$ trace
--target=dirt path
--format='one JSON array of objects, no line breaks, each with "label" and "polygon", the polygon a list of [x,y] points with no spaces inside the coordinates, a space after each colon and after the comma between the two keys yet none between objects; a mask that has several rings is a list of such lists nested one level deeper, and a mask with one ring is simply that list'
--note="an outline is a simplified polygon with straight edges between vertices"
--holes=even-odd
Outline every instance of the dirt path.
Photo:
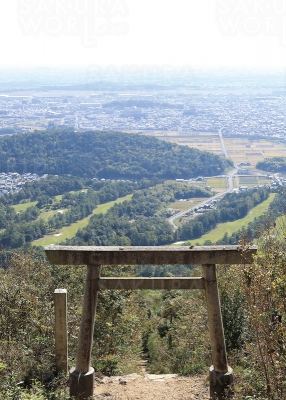
[{"label": "dirt path", "polygon": [[204,400],[209,399],[209,389],[206,376],[200,375],[189,377],[183,377],[175,375],[152,375],[147,373],[143,375],[134,374],[117,377],[110,377],[96,378],[96,383],[94,391],[94,398],[98,400],[184,400]]}]

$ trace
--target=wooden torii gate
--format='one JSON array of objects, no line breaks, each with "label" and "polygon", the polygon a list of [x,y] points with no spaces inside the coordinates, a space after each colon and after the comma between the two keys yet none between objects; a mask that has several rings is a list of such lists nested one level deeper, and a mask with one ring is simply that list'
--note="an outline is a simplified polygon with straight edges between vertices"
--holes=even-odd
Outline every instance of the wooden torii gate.
[{"label": "wooden torii gate", "polygon": [[[157,247],[111,247],[83,246],[77,247],[52,245],[45,248],[50,264],[69,265],[87,265],[87,269],[76,363],[75,368],[70,369],[70,395],[78,399],[87,399],[94,395],[94,370],[90,365],[97,300],[99,290],[118,289],[136,290],[141,289],[153,289],[157,290],[164,289],[200,289],[205,290],[206,296],[209,329],[213,364],[210,368],[210,399],[230,399],[233,394],[233,372],[228,364],[225,343],[216,274],[216,264],[251,264],[258,249],[254,246],[244,249],[238,246],[215,246],[175,247],[171,246]],[[202,264],[202,277],[191,278],[183,277],[166,278],[100,277],[101,265],[145,265],[148,264],[154,265],[169,264]]]}]

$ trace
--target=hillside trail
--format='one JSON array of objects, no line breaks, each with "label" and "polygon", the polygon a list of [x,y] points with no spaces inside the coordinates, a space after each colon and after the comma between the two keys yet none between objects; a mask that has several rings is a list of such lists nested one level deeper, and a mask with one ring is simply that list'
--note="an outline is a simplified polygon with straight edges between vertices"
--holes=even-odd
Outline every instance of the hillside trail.
[{"label": "hillside trail", "polygon": [[204,400],[209,399],[209,387],[206,375],[198,375],[187,377],[183,377],[176,374],[156,375],[148,373],[146,369],[147,360],[142,360],[142,365],[140,365],[140,374],[133,373],[128,375],[96,378],[96,384],[94,390],[94,399],[101,400]]}]

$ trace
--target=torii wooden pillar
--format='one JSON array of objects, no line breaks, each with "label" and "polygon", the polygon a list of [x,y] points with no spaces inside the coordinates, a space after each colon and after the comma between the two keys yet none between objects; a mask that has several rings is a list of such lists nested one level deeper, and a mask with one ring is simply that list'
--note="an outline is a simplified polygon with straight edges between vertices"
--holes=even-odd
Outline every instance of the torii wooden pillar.
[{"label": "torii wooden pillar", "polygon": [[[253,255],[257,253],[257,248],[253,246],[243,250],[238,246],[231,246],[175,247],[171,246],[161,247],[105,247],[84,246],[80,247],[60,246],[49,246],[44,249],[51,264],[70,265],[87,265],[87,272],[77,355],[76,366],[70,370],[70,395],[78,399],[87,399],[93,395],[94,387],[94,370],[90,364],[98,291],[110,289],[204,289],[206,293],[207,309],[213,364],[210,369],[210,393],[211,399],[230,399],[233,394],[233,373],[227,362],[227,358],[217,282],[216,277],[216,264],[251,264]],[[149,264],[157,265],[164,264],[202,264],[202,277],[196,278],[175,277],[169,278],[100,278],[101,265],[139,265]]]}]

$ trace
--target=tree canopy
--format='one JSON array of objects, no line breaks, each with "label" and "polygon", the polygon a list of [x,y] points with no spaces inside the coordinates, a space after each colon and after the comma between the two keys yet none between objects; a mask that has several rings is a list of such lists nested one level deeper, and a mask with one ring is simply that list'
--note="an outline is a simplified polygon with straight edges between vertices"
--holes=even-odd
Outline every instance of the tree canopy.
[{"label": "tree canopy", "polygon": [[96,131],[78,132],[59,130],[51,131],[37,131],[0,138],[0,172],[28,172],[40,174],[69,174],[80,177],[95,177],[108,179],[118,179],[122,178],[135,180],[139,179],[156,177],[162,179],[191,178],[199,175],[206,176],[211,176],[223,173],[226,167],[233,165],[230,161],[213,154],[184,146],[180,146],[150,137],[134,134],[129,134],[118,132],[106,132]]},{"label": "tree canopy", "polygon": [[257,168],[265,171],[274,172],[285,172],[286,170],[286,157],[270,157],[272,158],[267,158],[262,161],[258,162],[256,166]]}]

